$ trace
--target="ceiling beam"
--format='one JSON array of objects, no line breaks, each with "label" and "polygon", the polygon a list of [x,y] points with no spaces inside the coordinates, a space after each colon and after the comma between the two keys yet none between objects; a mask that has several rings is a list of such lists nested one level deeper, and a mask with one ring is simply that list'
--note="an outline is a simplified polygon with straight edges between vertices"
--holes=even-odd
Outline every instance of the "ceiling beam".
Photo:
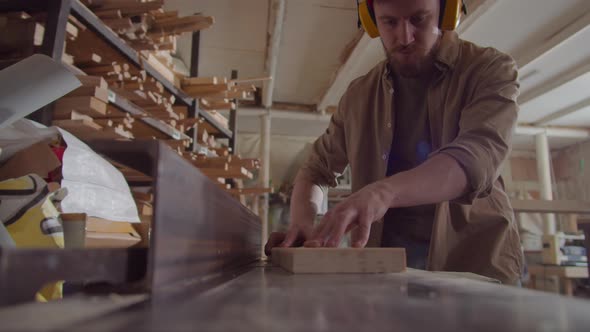
[{"label": "ceiling beam", "polygon": [[[345,49],[344,56],[341,58],[342,64],[337,70],[330,83],[328,88],[319,101],[317,109],[322,112],[328,107],[333,105],[332,100],[337,100],[343,93],[350,82],[349,77],[354,68],[367,59],[362,56],[369,46],[372,40],[362,29],[358,33]],[[350,45],[354,45],[352,49]]]},{"label": "ceiling beam", "polygon": [[558,119],[576,112],[586,108],[590,107],[590,98],[587,98],[573,105],[548,115],[535,122],[533,125],[536,126],[541,126]]},{"label": "ceiling beam", "polygon": [[465,0],[465,5],[467,9],[468,14],[461,22],[459,26],[456,30],[459,35],[461,35],[471,27],[475,21],[491,8],[494,5],[499,1],[497,0]]},{"label": "ceiling beam", "polygon": [[[289,111],[271,108],[270,111],[272,119],[302,120],[330,123],[331,115],[324,115],[320,113],[316,112],[313,113],[304,111]],[[258,117],[267,114],[268,109],[259,107],[260,108],[240,108],[238,112],[238,116],[249,117]],[[221,114],[225,115],[228,111],[220,111]]]},{"label": "ceiling beam", "polygon": [[549,83],[542,85],[527,92],[521,95],[518,100],[519,104],[522,105],[532,100],[564,85],[568,83],[573,80],[590,73],[590,61],[582,66],[577,66],[569,70],[562,73],[556,78],[549,81]]},{"label": "ceiling beam", "polygon": [[590,130],[581,128],[559,127],[539,127],[524,125],[518,125],[515,131],[515,134],[521,136],[534,136],[542,133],[546,133],[548,137],[561,138],[576,138],[581,140],[590,139]]},{"label": "ceiling beam", "polygon": [[286,5],[285,0],[269,0],[269,25],[268,29],[269,39],[265,69],[267,75],[271,77],[270,80],[265,80],[263,86],[263,94],[262,101],[264,106],[268,108],[272,106],[273,97],[276,78],[276,74],[282,34],[285,17],[285,9]]},{"label": "ceiling beam", "polygon": [[536,47],[531,52],[530,47],[524,47],[521,52],[517,52],[514,57],[522,73],[527,67],[532,65],[544,55],[548,54],[558,48],[558,46],[575,37],[578,33],[582,33],[586,29],[590,29],[590,10],[587,10],[578,16],[572,21],[565,25],[555,33],[547,38],[543,43]]},{"label": "ceiling beam", "polygon": [[[282,102],[276,101],[272,103],[271,110],[288,111],[295,111],[313,113],[317,113],[317,105],[313,104],[292,103],[288,102]],[[256,109],[261,108],[261,105],[256,103],[255,101],[251,101],[247,100],[248,101],[240,101],[240,109]]]}]

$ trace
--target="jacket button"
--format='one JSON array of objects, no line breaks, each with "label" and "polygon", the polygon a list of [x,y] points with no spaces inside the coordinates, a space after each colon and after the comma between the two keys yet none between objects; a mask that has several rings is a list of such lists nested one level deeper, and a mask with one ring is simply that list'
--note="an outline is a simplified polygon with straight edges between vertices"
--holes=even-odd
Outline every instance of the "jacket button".
[{"label": "jacket button", "polygon": [[387,128],[391,128],[391,123],[388,123],[387,126]]},{"label": "jacket button", "polygon": [[387,158],[387,154],[383,154],[382,156],[383,160],[386,160]]},{"label": "jacket button", "polygon": [[394,88],[390,88],[389,92],[391,93],[389,94],[393,94],[394,92]]}]

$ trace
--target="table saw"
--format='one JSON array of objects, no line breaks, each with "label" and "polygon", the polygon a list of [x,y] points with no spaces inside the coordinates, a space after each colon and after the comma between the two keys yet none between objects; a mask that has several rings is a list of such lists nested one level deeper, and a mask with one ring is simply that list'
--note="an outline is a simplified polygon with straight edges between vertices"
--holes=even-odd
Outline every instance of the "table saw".
[{"label": "table saw", "polygon": [[[56,250],[32,249],[0,249],[0,331],[82,330],[87,331],[299,331],[433,331],[588,331],[590,327],[590,302],[503,285],[469,274],[437,273],[409,269],[400,273],[355,274],[292,274],[261,260],[260,220],[165,145],[153,142],[96,143],[91,147],[111,158],[154,177],[154,224],[149,249],[74,249]],[[34,293],[45,281],[108,282],[107,286],[98,284],[88,288],[86,293],[67,296],[64,300],[47,303],[32,303]],[[27,260],[36,260],[35,268],[26,265]]]}]

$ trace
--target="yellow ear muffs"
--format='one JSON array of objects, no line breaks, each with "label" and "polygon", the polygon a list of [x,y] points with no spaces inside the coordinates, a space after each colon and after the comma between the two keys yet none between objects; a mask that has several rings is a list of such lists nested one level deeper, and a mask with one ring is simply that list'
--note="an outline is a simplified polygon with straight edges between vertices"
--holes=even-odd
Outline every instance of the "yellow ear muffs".
[{"label": "yellow ear muffs", "polygon": [[[462,11],[466,12],[462,0],[441,0],[441,14],[439,20],[439,29],[448,31],[455,30],[460,21]],[[359,3],[358,8],[360,23],[364,29],[371,38],[375,38],[380,36],[372,9],[372,0],[366,0]]]},{"label": "yellow ear muffs", "polygon": [[451,31],[455,29],[458,25],[460,21],[463,5],[462,0],[446,0],[441,2],[441,16],[439,25],[441,30]]},{"label": "yellow ear muffs", "polygon": [[378,29],[372,14],[369,6],[368,1],[362,1],[359,5],[359,16],[362,26],[367,33],[371,38],[375,38],[380,36]]}]

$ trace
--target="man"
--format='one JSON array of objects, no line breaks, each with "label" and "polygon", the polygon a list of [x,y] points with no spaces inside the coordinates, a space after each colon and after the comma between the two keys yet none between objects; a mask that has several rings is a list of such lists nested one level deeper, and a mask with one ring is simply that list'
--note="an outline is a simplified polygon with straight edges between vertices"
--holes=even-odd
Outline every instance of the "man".
[{"label": "man", "polygon": [[[512,210],[498,171],[509,154],[511,138],[517,117],[517,100],[519,86],[515,62],[510,57],[490,48],[482,48],[462,40],[452,31],[441,32],[439,28],[441,0],[374,0],[373,10],[387,59],[364,76],[353,81],[341,100],[326,132],[315,142],[312,154],[297,176],[292,196],[290,228],[286,234],[272,233],[266,247],[267,251],[278,245],[285,247],[303,244],[309,247],[336,247],[349,230],[353,247],[375,246],[406,247],[408,266],[433,270],[474,272],[511,284],[519,283],[521,262],[520,243]],[[348,164],[351,168],[352,195],[329,211],[314,230],[313,221],[323,196],[321,187],[336,185],[336,177]]]}]

